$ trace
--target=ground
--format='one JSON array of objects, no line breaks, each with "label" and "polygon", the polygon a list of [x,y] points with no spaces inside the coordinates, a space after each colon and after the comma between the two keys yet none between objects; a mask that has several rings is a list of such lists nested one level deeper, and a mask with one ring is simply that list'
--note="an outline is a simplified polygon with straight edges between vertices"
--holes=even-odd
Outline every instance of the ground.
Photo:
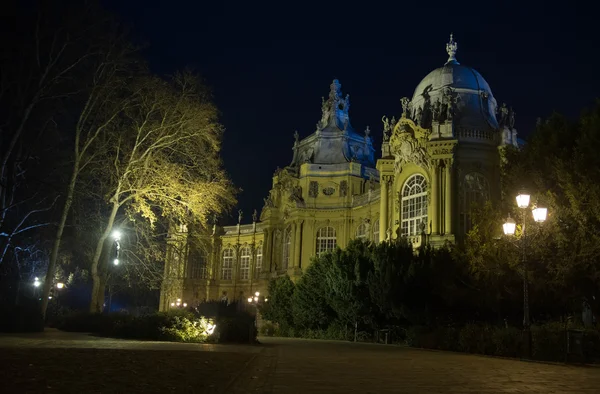
[{"label": "ground", "polygon": [[3,392],[10,393],[246,393],[461,393],[600,393],[600,368],[538,363],[488,357],[422,350],[403,347],[342,342],[271,338],[261,338],[262,345],[203,345],[119,340],[51,331],[42,334],[0,335],[0,380]]}]

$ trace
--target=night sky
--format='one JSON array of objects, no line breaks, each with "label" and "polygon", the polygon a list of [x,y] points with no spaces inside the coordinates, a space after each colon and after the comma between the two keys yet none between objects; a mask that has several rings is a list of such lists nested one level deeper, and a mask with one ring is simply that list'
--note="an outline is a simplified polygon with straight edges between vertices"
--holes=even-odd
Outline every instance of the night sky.
[{"label": "night sky", "polygon": [[274,170],[291,162],[294,130],[298,130],[302,138],[312,133],[320,116],[321,96],[327,96],[332,78],[340,79],[344,94],[349,93],[351,101],[351,123],[359,133],[370,125],[378,153],[382,134],[381,116],[401,115],[400,97],[412,97],[415,88],[422,78],[447,60],[445,45],[452,31],[458,44],[457,61],[478,70],[490,85],[498,104],[505,102],[516,110],[516,127],[523,137],[534,127],[536,117],[545,117],[555,111],[574,116],[600,96],[597,5],[578,5],[575,1],[555,3],[561,7],[551,7],[552,2],[421,1],[397,2],[383,8],[372,2],[332,2],[332,6],[310,6],[303,2],[279,2],[275,3],[215,1],[156,1],[112,1],[105,2],[131,29],[136,39],[147,44],[143,52],[153,71],[166,75],[189,65],[201,74],[212,89],[226,129],[223,148],[224,164],[234,183],[243,190],[238,196],[239,205],[223,223],[235,224],[239,207],[244,211],[244,223],[250,222],[252,209],[260,209],[270,187]]}]

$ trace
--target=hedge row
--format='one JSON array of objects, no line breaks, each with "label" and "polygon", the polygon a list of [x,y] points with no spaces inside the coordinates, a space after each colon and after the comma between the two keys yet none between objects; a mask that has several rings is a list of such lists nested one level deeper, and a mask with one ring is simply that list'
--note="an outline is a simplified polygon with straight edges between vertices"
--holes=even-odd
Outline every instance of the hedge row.
[{"label": "hedge row", "polygon": [[[118,313],[104,314],[77,313],[66,316],[57,324],[57,328],[65,331],[82,332],[87,332],[99,335],[118,338],[163,341],[190,342],[216,342],[223,343],[230,342],[251,343],[256,341],[256,331],[251,316],[244,315],[211,319],[206,318],[187,311],[177,310],[178,311],[163,312],[138,316]],[[212,325],[216,326],[213,330]]]},{"label": "hedge row", "polygon": [[[468,324],[461,327],[441,327],[433,329],[428,327],[417,326],[408,328],[392,327],[388,333],[388,343],[425,348],[497,356],[512,357],[521,357],[523,353],[523,330],[513,327],[497,327],[488,325]],[[532,342],[532,358],[537,360],[562,362],[566,361],[566,332],[564,324],[559,322],[532,326],[531,330]],[[350,328],[336,327],[331,326],[326,330],[299,330],[292,328],[282,328],[270,322],[266,322],[261,326],[260,333],[265,336],[278,336],[314,339],[354,340],[354,333]],[[583,335],[582,349],[584,358],[580,361],[589,363],[600,362],[600,330],[581,330]],[[377,338],[376,334],[359,331],[356,338],[360,342],[384,342],[384,334]]]}]

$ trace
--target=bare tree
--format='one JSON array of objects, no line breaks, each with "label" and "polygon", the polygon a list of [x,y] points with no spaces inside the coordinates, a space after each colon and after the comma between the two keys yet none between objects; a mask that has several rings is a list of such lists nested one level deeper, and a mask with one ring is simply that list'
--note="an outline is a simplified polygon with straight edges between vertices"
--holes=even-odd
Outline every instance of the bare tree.
[{"label": "bare tree", "polygon": [[132,84],[131,104],[124,111],[120,122],[111,134],[111,154],[106,156],[111,165],[103,170],[110,172],[111,185],[107,198],[110,210],[104,231],[97,243],[91,266],[93,285],[90,312],[102,312],[106,279],[107,258],[101,259],[102,254],[120,209],[125,206],[142,217],[153,227],[160,216],[184,223],[191,214],[199,220],[206,220],[211,212],[219,212],[234,203],[233,188],[222,168],[219,154],[222,129],[217,120],[217,111],[207,91],[196,76],[189,72],[175,74],[168,82],[151,76],[142,78]]},{"label": "bare tree", "polygon": [[64,229],[72,206],[76,188],[80,174],[91,164],[95,162],[104,152],[107,139],[103,135],[116,120],[130,102],[125,90],[129,79],[137,70],[138,64],[132,55],[134,51],[116,27],[112,27],[109,19],[108,33],[95,50],[95,55],[90,63],[88,81],[81,93],[82,103],[77,120],[74,126],[72,166],[70,179],[66,187],[65,197],[60,218],[57,225],[56,233],[48,266],[48,273],[44,284],[42,302],[42,315],[45,315],[48,303],[48,298],[52,285],[52,274],[55,269]]}]

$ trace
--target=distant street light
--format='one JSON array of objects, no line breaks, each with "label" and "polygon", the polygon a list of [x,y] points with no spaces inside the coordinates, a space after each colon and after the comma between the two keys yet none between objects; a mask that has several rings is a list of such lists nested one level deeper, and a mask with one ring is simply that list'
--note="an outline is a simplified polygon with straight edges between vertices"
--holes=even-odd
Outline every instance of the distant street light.
[{"label": "distant street light", "polygon": [[59,281],[56,285],[57,288],[60,289],[64,288],[64,283],[60,282]]},{"label": "distant street light", "polygon": [[39,287],[41,283],[38,277],[35,277],[33,284],[33,286],[37,288],[38,287]]},{"label": "distant street light", "polygon": [[117,258],[115,258],[113,262],[113,263],[115,266],[119,265],[119,259]]}]

